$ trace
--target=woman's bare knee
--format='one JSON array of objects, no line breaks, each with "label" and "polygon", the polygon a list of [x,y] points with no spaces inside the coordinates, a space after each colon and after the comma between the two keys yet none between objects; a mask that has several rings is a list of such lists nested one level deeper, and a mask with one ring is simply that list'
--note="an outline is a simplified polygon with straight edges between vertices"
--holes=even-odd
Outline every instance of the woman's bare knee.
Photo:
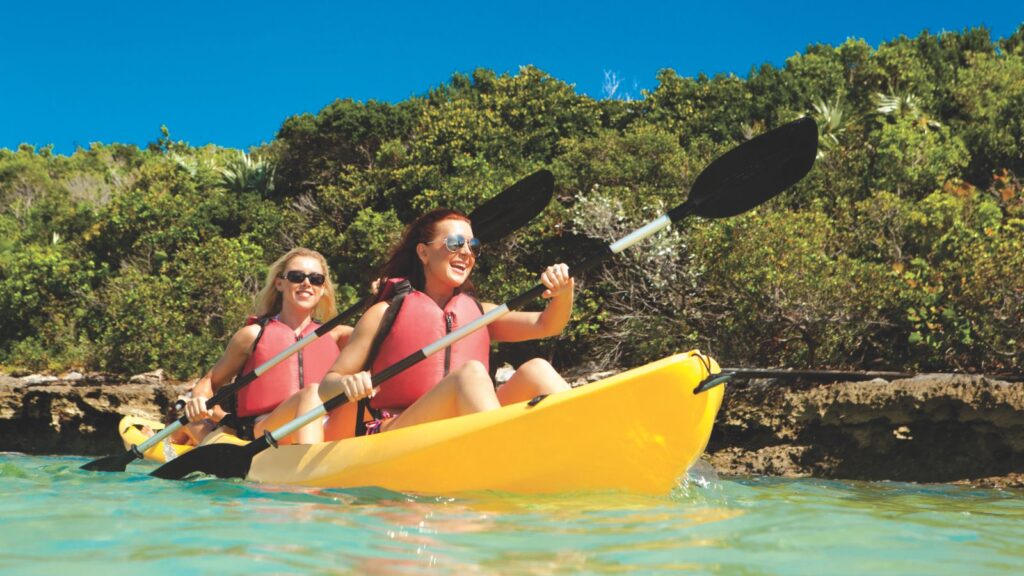
[{"label": "woman's bare knee", "polygon": [[458,387],[463,388],[490,385],[491,381],[486,368],[481,362],[474,360],[470,360],[455,370],[451,373]]},{"label": "woman's bare knee", "polygon": [[471,360],[452,372],[453,384],[456,391],[458,411],[461,414],[469,413],[497,408],[500,404],[497,399],[492,382],[485,366],[479,361]]},{"label": "woman's bare knee", "polygon": [[571,388],[552,366],[545,360],[537,358],[526,362],[520,366],[509,380],[498,389],[497,394],[500,401],[503,405],[529,400],[535,396],[555,393]]},{"label": "woman's bare knee", "polygon": [[548,361],[540,358],[535,358],[526,362],[520,366],[516,373],[522,372],[522,377],[526,379],[537,394],[553,393],[571,388]]},{"label": "woman's bare knee", "polygon": [[549,362],[541,358],[533,358],[520,365],[516,372],[518,373],[529,374],[548,375],[552,373],[557,373]]},{"label": "woman's bare knee", "polygon": [[451,372],[451,374],[463,379],[478,379],[482,376],[489,379],[489,377],[487,370],[483,363],[477,360],[469,360]]}]

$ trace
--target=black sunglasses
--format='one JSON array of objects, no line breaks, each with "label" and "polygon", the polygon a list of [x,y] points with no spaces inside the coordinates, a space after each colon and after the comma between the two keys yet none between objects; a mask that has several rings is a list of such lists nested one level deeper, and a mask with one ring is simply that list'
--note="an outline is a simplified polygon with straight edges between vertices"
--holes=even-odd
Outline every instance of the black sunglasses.
[{"label": "black sunglasses", "polygon": [[322,286],[326,280],[326,275],[319,273],[307,273],[297,270],[293,270],[285,273],[282,277],[298,285],[308,278],[310,284],[314,286]]},{"label": "black sunglasses", "polygon": [[[449,252],[454,253],[458,252],[468,243],[471,253],[475,256],[479,256],[481,247],[481,243],[479,239],[475,238],[468,239],[461,234],[451,234],[443,239],[446,248]],[[439,239],[426,243],[430,244],[443,240]]]}]

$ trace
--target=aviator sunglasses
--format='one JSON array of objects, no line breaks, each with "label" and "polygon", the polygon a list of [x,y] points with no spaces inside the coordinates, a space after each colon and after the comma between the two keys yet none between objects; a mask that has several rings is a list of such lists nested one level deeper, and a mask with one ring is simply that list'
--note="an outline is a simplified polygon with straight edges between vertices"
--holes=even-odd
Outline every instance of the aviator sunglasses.
[{"label": "aviator sunglasses", "polygon": [[470,250],[474,257],[479,256],[480,252],[481,244],[480,240],[476,238],[467,239],[463,234],[450,234],[447,237],[429,242],[426,244],[432,244],[439,241],[443,241],[447,250],[452,253],[458,252],[468,243]]},{"label": "aviator sunglasses", "polygon": [[294,284],[299,284],[308,278],[310,284],[314,286],[321,286],[325,283],[326,279],[325,275],[320,273],[307,273],[296,270],[291,270],[281,276]]}]

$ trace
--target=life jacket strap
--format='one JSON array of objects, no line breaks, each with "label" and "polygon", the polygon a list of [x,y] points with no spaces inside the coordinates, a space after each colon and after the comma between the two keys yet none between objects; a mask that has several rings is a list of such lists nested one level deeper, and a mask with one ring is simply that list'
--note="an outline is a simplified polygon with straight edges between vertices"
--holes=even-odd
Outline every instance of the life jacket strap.
[{"label": "life jacket strap", "polygon": [[[392,290],[390,294],[390,305],[382,318],[374,338],[363,370],[369,370],[379,351],[381,346],[391,330],[407,294],[412,291],[412,287],[408,280],[404,279],[393,284]],[[366,432],[366,426],[365,415],[368,410],[374,419],[379,419],[383,416],[380,411],[371,406],[368,398],[359,400],[356,418],[355,431],[356,436],[364,436]]]}]

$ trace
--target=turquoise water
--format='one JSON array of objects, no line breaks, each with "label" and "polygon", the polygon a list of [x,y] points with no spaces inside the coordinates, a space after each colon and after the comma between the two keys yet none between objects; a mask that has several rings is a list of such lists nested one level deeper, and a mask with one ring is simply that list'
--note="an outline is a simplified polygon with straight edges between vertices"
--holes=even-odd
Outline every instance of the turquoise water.
[{"label": "turquoise water", "polygon": [[612,494],[542,497],[484,494],[455,498],[416,497],[380,490],[300,490],[213,479],[173,482],[145,476],[152,466],[133,463],[127,473],[91,473],[77,470],[88,458],[27,456],[0,452],[0,574],[104,574],[260,573],[487,574],[665,573],[684,571],[700,574],[1024,574],[1024,492],[970,489],[952,486],[750,478],[717,478],[708,465],[699,464],[670,496],[658,497]]}]

